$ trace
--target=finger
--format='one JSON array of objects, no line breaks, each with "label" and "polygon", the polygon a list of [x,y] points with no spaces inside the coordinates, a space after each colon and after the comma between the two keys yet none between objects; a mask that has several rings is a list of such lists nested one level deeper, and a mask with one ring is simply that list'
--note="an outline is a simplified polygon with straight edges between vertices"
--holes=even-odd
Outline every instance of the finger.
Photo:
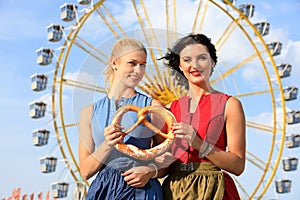
[{"label": "finger", "polygon": [[121,133],[121,132],[114,132],[110,134],[105,136],[107,138],[105,139],[112,140],[119,138],[122,134]]},{"label": "finger", "polygon": [[120,125],[121,124],[116,124],[115,127],[116,129],[120,130],[120,131],[124,129],[124,126]]},{"label": "finger", "polygon": [[122,173],[122,176],[127,176],[133,173],[133,172],[132,168]]},{"label": "finger", "polygon": [[113,138],[107,137],[106,139],[108,142],[108,144],[113,146],[117,144],[122,142],[123,141],[123,137],[121,134],[119,137]]},{"label": "finger", "polygon": [[140,184],[140,183],[133,181],[130,181],[126,182],[127,184],[133,187],[141,187]]},{"label": "finger", "polygon": [[123,130],[125,128],[123,126],[119,125],[111,125],[107,126],[104,130],[104,134],[108,135],[114,133],[115,132],[119,132]]},{"label": "finger", "polygon": [[178,134],[177,133],[175,137],[178,139],[186,139],[186,135]]},{"label": "finger", "polygon": [[176,138],[177,136],[178,135],[186,135],[184,131],[185,130],[179,129],[177,130],[173,130],[172,132],[175,136]]},{"label": "finger", "polygon": [[104,136],[109,136],[115,132],[116,132],[115,128],[108,128],[104,130]]},{"label": "finger", "polygon": [[143,187],[144,185],[143,186],[141,182],[128,182],[126,183],[133,187]]},{"label": "finger", "polygon": [[131,173],[126,175],[124,173],[122,174],[124,178],[124,182],[125,181],[128,183],[135,183],[133,181],[135,177],[134,174]]}]

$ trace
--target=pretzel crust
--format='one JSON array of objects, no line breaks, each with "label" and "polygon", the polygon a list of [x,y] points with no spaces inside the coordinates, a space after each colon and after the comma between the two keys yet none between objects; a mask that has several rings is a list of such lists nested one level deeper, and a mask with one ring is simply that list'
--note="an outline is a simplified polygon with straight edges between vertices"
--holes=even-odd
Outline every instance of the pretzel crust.
[{"label": "pretzel crust", "polygon": [[[164,108],[157,106],[148,106],[141,108],[137,106],[131,104],[120,107],[115,114],[112,120],[112,124],[116,125],[120,125],[121,120],[124,114],[129,111],[137,112],[137,118],[138,118],[137,122],[126,130],[127,131],[122,132],[123,136],[127,135],[129,133],[142,123],[146,126],[156,134],[158,134],[166,139],[161,143],[149,149],[141,149],[135,146],[130,144],[126,144],[122,142],[116,144],[115,147],[121,152],[134,158],[142,160],[151,160],[167,151],[171,146],[175,138],[175,137],[170,128],[172,123],[177,122],[174,116],[171,112]],[[163,132],[157,128],[146,119],[146,115],[149,113],[154,113],[158,114],[165,120],[167,127],[167,133]]]}]

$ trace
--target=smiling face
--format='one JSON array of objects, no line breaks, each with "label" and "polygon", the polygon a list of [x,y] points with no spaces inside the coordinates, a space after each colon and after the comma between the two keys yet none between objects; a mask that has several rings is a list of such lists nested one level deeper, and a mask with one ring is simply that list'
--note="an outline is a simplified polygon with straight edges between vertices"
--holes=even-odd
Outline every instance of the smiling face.
[{"label": "smiling face", "polygon": [[115,75],[114,78],[114,82],[118,81],[118,85],[121,86],[120,84],[124,85],[125,87],[134,88],[142,79],[145,73],[147,55],[146,55],[145,51],[141,50],[134,50],[122,56],[115,60],[111,60],[111,66],[114,70]]},{"label": "smiling face", "polygon": [[207,84],[209,82],[209,78],[211,74],[212,67],[214,67],[214,63],[210,56],[210,55],[205,45],[199,44],[193,44],[186,46],[180,53],[180,69],[191,84],[197,85],[201,85],[205,83]]}]

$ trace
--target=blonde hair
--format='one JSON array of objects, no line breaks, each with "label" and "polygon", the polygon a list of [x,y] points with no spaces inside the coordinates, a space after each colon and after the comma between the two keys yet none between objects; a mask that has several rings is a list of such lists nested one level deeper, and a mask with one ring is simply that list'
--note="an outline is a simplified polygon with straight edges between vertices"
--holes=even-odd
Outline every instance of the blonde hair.
[{"label": "blonde hair", "polygon": [[[140,50],[144,51],[146,54],[147,55],[146,49],[142,43],[137,40],[133,38],[124,38],[126,39],[121,39],[116,41],[112,49],[111,54],[110,61],[119,59],[120,57],[129,53],[133,51]],[[106,86],[109,82],[109,86],[108,89],[111,85],[114,77],[114,71],[111,66],[110,63],[109,65],[103,73],[105,77],[105,84]]]}]

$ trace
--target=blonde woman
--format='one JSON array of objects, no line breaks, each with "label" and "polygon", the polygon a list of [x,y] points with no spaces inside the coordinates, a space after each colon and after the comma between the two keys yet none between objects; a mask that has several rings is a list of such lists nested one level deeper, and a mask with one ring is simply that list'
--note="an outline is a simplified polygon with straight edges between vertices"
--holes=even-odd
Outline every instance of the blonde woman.
[{"label": "blonde woman", "polygon": [[[110,65],[105,72],[106,77],[109,83],[109,90],[106,96],[93,104],[84,108],[81,113],[79,127],[80,136],[79,151],[80,171],[83,178],[88,179],[97,174],[90,186],[86,199],[91,200],[118,199],[162,199],[162,191],[160,183],[156,178],[158,174],[158,170],[153,161],[142,161],[134,159],[121,153],[114,148],[114,145],[122,140],[127,144],[132,144],[142,149],[147,149],[151,147],[151,144],[160,143],[161,139],[156,136],[146,127],[141,125],[123,139],[120,133],[121,129],[131,126],[136,120],[136,113],[126,113],[123,118],[122,127],[110,124],[116,110],[120,107],[127,104],[132,104],[141,107],[152,105],[161,105],[158,101],[136,91],[135,88],[142,79],[145,73],[147,54],[146,50],[142,43],[134,39],[120,39],[114,45],[111,54]],[[148,120],[153,122],[152,116],[148,116]]]}]

